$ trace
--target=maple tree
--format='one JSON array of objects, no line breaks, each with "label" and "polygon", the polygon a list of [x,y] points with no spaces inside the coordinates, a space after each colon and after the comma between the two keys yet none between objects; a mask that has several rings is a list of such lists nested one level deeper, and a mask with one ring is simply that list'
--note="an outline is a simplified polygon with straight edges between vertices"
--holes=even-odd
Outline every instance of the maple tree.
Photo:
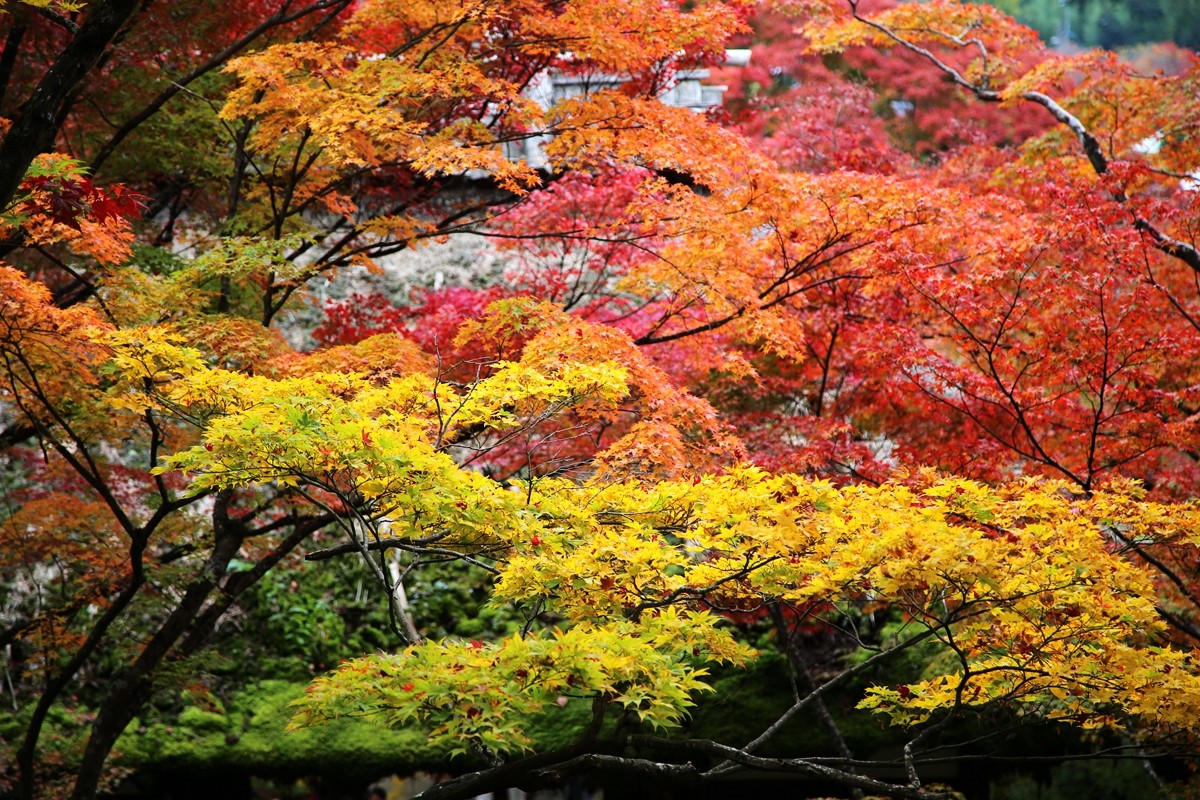
[{"label": "maple tree", "polygon": [[[193,28],[165,7],[99,0],[84,6],[24,2],[1,12],[0,291],[5,507],[0,532],[9,691],[21,708],[6,783],[16,796],[91,796],[123,773],[107,769],[116,740],[179,666],[194,663],[265,576],[295,562],[359,557],[385,595],[388,624],[401,650],[353,658],[315,681],[296,709],[295,726],[368,713],[390,726],[417,725],[479,769],[429,789],[429,797],[464,797],[590,770],[696,782],[764,768],[834,781],[857,793],[945,797],[922,782],[923,763],[970,711],[991,708],[1115,736],[1121,752],[1191,754],[1197,716],[1197,410],[1196,190],[1197,67],[1145,76],[1109,54],[1050,55],[1030,32],[988,5],[789,2],[759,26],[803,26],[805,53],[781,45],[745,75],[730,120],[659,102],[683,70],[720,63],[725,41],[747,32],[748,3],[319,1],[197,9]],[[417,289],[402,303],[368,293],[332,305],[312,351],[297,351],[282,334],[313,281],[353,269],[376,275],[390,256],[460,232],[491,237],[508,266],[501,285]],[[795,699],[749,741],[680,740],[669,735],[704,698],[711,671],[756,657],[735,621],[762,619],[793,670]],[[512,615],[507,632],[477,639],[433,638],[404,585],[417,570],[463,564]],[[828,703],[839,692],[897,729],[903,778],[885,781],[848,744]],[[560,749],[530,753],[529,722],[563,702],[587,702],[592,721]],[[815,713],[836,753],[762,753],[792,718]],[[56,712],[89,714],[81,756],[50,754],[46,741]],[[815,670],[803,645],[812,630],[842,630],[839,657]],[[544,97],[546,75],[568,76],[587,91]],[[913,656],[921,670],[897,683],[887,665]],[[912,115],[886,121],[874,112],[896,101]]]}]

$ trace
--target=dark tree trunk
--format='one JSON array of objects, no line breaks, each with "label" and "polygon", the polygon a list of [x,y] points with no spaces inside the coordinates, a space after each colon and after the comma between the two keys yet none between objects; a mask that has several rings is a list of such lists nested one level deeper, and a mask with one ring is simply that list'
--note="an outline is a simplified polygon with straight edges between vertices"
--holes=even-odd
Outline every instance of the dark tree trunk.
[{"label": "dark tree trunk", "polygon": [[72,800],[89,800],[95,796],[108,757],[118,738],[151,697],[155,672],[170,658],[190,656],[206,644],[220,619],[242,593],[254,584],[297,546],[330,520],[327,516],[297,519],[289,536],[250,570],[226,576],[229,563],[237,554],[243,542],[256,533],[229,519],[227,512],[232,493],[221,493],[214,511],[214,548],[205,565],[205,572],[188,586],[181,600],[134,662],[116,675],[110,683],[110,691],[99,708],[76,777]]},{"label": "dark tree trunk", "polygon": [[86,75],[100,61],[106,49],[139,6],[139,0],[97,0],[87,5],[89,16],[26,101],[0,146],[0,208],[7,207],[11,202],[29,165],[36,156],[53,149],[61,110]]}]

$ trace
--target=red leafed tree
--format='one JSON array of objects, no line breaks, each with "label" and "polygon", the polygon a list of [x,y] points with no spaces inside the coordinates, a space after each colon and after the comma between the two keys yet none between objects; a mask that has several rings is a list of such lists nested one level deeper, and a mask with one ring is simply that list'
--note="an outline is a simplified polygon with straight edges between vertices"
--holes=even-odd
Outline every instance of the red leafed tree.
[{"label": "red leafed tree", "polygon": [[[967,146],[946,150],[933,165],[903,167],[924,186],[952,191],[958,199],[940,208],[946,235],[924,239],[918,247],[941,257],[929,262],[893,242],[877,253],[871,287],[856,295],[823,331],[811,329],[809,374],[787,372],[804,414],[833,412],[826,428],[854,431],[849,440],[871,446],[868,455],[845,448],[834,467],[870,479],[879,466],[929,464],[990,480],[1030,474],[1065,477],[1084,492],[1130,476],[1161,497],[1191,498],[1197,490],[1195,353],[1197,344],[1196,190],[1188,172],[1196,161],[1195,142],[1181,132],[1195,116],[1195,68],[1147,74],[1109,54],[1091,53],[1069,58],[1040,53],[1020,27],[972,7],[949,4],[870,11],[853,3],[806,28],[816,45],[852,63],[857,54],[871,53],[864,70],[886,63],[891,71],[874,73],[882,98],[912,74],[895,63],[915,63],[938,80],[912,81],[949,109],[964,101],[1030,122],[1026,128],[997,124],[991,141],[1009,144],[1009,152],[967,138]],[[1159,573],[1167,600],[1163,610],[1180,637],[1195,642],[1194,549],[1181,542],[1138,542],[1116,534],[1119,546],[1134,551]],[[900,138],[895,143],[916,155],[930,152]],[[769,429],[747,416],[753,430],[780,430],[776,417]],[[822,439],[800,436],[807,448]]]}]

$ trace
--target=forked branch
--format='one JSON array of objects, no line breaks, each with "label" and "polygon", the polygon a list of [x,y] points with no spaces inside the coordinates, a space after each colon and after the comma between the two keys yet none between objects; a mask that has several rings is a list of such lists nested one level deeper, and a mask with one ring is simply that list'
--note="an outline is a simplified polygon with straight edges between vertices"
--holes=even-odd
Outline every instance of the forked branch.
[{"label": "forked branch", "polygon": [[[848,0],[854,19],[883,35],[901,47],[922,57],[950,78],[954,83],[984,102],[1001,102],[1003,96],[983,83],[971,81],[953,67],[937,57],[933,52],[908,39],[887,26],[863,16],[859,11],[857,0]],[[1096,137],[1083,122],[1048,95],[1037,91],[1027,91],[1019,95],[1020,99],[1041,106],[1058,122],[1069,129],[1075,135],[1096,176],[1104,176],[1109,171],[1109,160]],[[1131,211],[1134,228],[1147,235],[1154,247],[1167,256],[1180,261],[1200,275],[1200,251],[1195,246],[1167,235],[1151,222]],[[1113,191],[1113,198],[1124,205],[1128,198],[1121,191]],[[976,39],[960,44],[984,47]],[[956,37],[946,35],[952,42]]]}]

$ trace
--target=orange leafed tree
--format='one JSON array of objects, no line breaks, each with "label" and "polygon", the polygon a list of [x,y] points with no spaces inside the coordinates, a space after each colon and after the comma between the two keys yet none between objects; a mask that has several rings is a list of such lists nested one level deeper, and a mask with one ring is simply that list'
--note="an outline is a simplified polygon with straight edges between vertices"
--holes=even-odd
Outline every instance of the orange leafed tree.
[{"label": "orange leafed tree", "polygon": [[[121,776],[110,755],[120,735],[177,674],[201,660],[265,580],[306,560],[358,559],[382,590],[392,643],[316,678],[295,711],[294,727],[365,714],[389,726],[422,726],[465,772],[426,794],[458,798],[588,772],[701,783],[766,769],[833,781],[859,796],[948,797],[923,778],[972,714],[1081,728],[1121,756],[1192,758],[1200,703],[1197,473],[1200,333],[1195,63],[1174,74],[1143,75],[1111,54],[1052,55],[1027,30],[988,5],[791,1],[763,11],[758,30],[790,30],[730,95],[732,114],[700,113],[662,101],[693,70],[718,68],[730,38],[750,36],[752,7],[742,2],[527,0],[253,3],[238,12],[196,1],[193,25],[156,6],[99,0],[83,5],[19,3],[0,11],[0,409],[4,450],[0,641],[9,651],[8,689],[17,707],[0,793],[91,798]],[[682,740],[673,733],[706,698],[713,669],[738,669],[758,656],[752,644],[782,651],[795,695],[748,741]],[[461,565],[514,620],[506,632],[477,639],[439,638],[405,584],[446,563]],[[437,244],[457,236],[486,240],[500,279],[444,287],[440,275],[383,295],[403,252],[433,261]],[[853,707],[889,724],[900,753],[889,772],[852,746],[838,720]],[[591,721],[557,749],[537,750],[532,723],[562,702],[587,702]],[[811,713],[833,752],[795,751],[780,730]],[[59,711],[88,717],[68,756],[47,744]],[[312,306],[341,280],[359,291],[329,306],[312,339]]]}]

